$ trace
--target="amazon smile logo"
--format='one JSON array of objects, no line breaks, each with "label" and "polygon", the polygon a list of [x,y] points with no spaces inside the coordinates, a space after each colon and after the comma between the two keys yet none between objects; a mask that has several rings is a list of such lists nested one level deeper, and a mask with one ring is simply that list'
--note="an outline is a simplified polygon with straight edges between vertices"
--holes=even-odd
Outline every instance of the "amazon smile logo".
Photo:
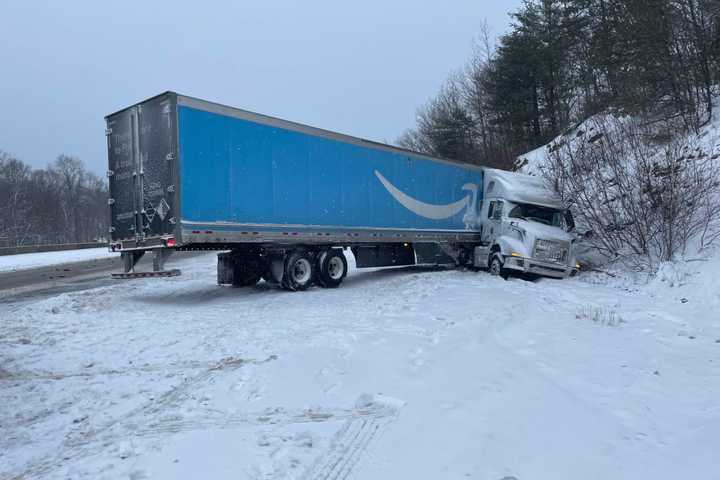
[{"label": "amazon smile logo", "polygon": [[[433,220],[440,220],[452,218],[464,209],[468,209],[468,217],[472,216],[470,208],[476,205],[478,189],[478,186],[474,184],[465,184],[461,189],[470,192],[470,193],[461,199],[451,203],[438,205],[423,202],[412,197],[403,192],[386,179],[379,171],[375,170],[374,173],[378,179],[389,193],[402,205],[407,209],[421,217]],[[467,226],[470,219],[466,217],[465,221]]]}]

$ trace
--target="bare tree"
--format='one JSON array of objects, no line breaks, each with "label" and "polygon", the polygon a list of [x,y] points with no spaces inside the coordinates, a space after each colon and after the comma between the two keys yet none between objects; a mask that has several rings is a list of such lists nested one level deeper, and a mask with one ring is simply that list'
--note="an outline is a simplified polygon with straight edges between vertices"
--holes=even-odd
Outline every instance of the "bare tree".
[{"label": "bare tree", "polygon": [[6,153],[0,152],[0,245],[12,246],[45,243],[83,242],[103,238],[108,229],[107,202],[107,186],[104,180],[87,171],[80,160],[62,154],[53,165],[47,169],[33,170],[18,159]]},{"label": "bare tree", "polygon": [[81,189],[85,180],[85,170],[80,160],[63,154],[59,156],[51,168],[51,171],[56,175],[61,186],[61,190],[62,194],[61,199],[62,210],[66,223],[72,230],[70,237],[76,239],[80,237],[80,232],[81,212],[79,211],[81,194]]},{"label": "bare tree", "polygon": [[27,217],[26,198],[27,200],[26,183],[31,170],[19,160],[4,152],[0,152],[0,209],[3,213],[0,219],[0,235],[7,238],[9,243],[17,244],[22,242],[27,234],[29,228]]},{"label": "bare tree", "polygon": [[651,127],[636,120],[604,115],[586,123],[590,128],[565,137],[553,145],[543,175],[574,209],[579,224],[592,232],[588,241],[607,258],[628,258],[637,263],[648,263],[651,267],[656,260],[665,261],[685,252],[691,238],[700,238],[701,246],[707,246],[719,237],[720,225],[720,164],[707,152],[685,141],[673,141],[662,144],[654,143],[655,133]]}]

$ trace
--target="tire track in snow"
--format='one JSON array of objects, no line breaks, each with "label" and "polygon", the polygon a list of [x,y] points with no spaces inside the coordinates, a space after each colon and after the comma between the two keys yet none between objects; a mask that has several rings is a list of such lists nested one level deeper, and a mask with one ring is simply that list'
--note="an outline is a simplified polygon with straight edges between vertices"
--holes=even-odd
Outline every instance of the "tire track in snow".
[{"label": "tire track in snow", "polygon": [[[93,430],[79,432],[75,435],[69,435],[64,441],[60,451],[54,455],[46,457],[32,464],[20,473],[9,478],[9,480],[21,480],[40,477],[47,474],[65,462],[90,456],[102,449],[102,441],[111,433],[115,439],[121,436],[132,437],[139,427],[134,421],[137,417],[157,414],[161,411],[181,400],[188,392],[209,381],[219,373],[237,369],[248,364],[263,364],[278,358],[273,355],[263,360],[250,360],[234,357],[228,357],[216,363],[206,370],[171,388],[157,398],[143,404]],[[100,443],[99,447],[92,443]]]},{"label": "tire track in snow", "polygon": [[342,420],[350,422],[360,419],[382,419],[395,415],[395,411],[383,406],[372,405],[363,409],[331,409],[288,411],[282,408],[266,410],[252,414],[238,414],[230,415],[220,412],[215,415],[195,416],[191,418],[181,417],[175,417],[162,419],[134,432],[135,436],[158,436],[190,431],[213,429],[229,429],[244,425],[260,426],[267,425],[284,425],[304,423],[317,423]]},{"label": "tire track in snow", "polygon": [[[14,381],[59,380],[75,378],[92,378],[100,376],[129,375],[127,374],[164,372],[185,373],[190,370],[211,370],[221,368],[236,362],[249,363],[264,363],[253,360],[245,360],[229,357],[218,362],[207,362],[197,361],[177,362],[167,365],[143,365],[131,368],[105,369],[94,370],[91,366],[85,367],[89,370],[85,372],[57,372],[37,370],[26,370],[7,372],[5,376],[0,376],[0,381]],[[268,360],[276,358],[272,355]]]},{"label": "tire track in snow", "polygon": [[398,417],[400,409],[405,402],[381,396],[362,396],[357,403],[363,405],[357,412],[373,412],[373,415],[364,415],[348,419],[335,435],[327,452],[319,458],[305,473],[302,478],[308,480],[342,480],[348,478],[354,468],[362,458],[373,440],[391,423]]}]

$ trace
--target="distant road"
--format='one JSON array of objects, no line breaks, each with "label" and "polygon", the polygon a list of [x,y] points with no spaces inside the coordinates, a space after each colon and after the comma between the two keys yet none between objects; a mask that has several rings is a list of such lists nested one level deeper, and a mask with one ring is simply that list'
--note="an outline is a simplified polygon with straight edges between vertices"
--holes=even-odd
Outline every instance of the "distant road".
[{"label": "distant road", "polygon": [[120,258],[107,258],[90,260],[8,272],[0,272],[0,302],[5,302],[23,297],[31,297],[37,295],[57,293],[96,287],[102,282],[110,281],[109,274],[113,271],[119,271],[121,267]]},{"label": "distant road", "polygon": [[[133,280],[114,280],[110,278],[110,272],[120,272],[122,267],[119,256],[111,258],[96,259],[14,271],[0,272],[0,303],[6,303],[23,299],[47,296],[70,291],[80,291],[112,283]],[[152,270],[152,255],[145,255],[138,264],[138,270]],[[202,254],[208,252],[182,252],[174,255],[170,261],[183,259]]]}]

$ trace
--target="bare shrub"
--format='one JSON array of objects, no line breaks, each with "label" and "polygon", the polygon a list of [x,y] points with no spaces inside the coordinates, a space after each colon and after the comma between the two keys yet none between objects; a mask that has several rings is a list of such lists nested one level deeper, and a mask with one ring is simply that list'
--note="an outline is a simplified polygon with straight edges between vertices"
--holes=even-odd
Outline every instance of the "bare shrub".
[{"label": "bare shrub", "polygon": [[590,305],[583,305],[576,314],[576,319],[581,320],[590,320],[598,325],[615,327],[627,322],[617,313],[615,309],[606,307]]},{"label": "bare shrub", "polygon": [[626,258],[637,264],[653,264],[658,261],[667,261],[685,252],[690,239],[698,238],[701,247],[707,247],[720,237],[720,166],[715,155],[685,141],[672,141],[661,143],[652,127],[631,119],[604,115],[587,122],[592,127],[568,136],[550,148],[550,153],[542,174],[571,206],[579,224],[589,231],[586,240],[607,259]]}]

